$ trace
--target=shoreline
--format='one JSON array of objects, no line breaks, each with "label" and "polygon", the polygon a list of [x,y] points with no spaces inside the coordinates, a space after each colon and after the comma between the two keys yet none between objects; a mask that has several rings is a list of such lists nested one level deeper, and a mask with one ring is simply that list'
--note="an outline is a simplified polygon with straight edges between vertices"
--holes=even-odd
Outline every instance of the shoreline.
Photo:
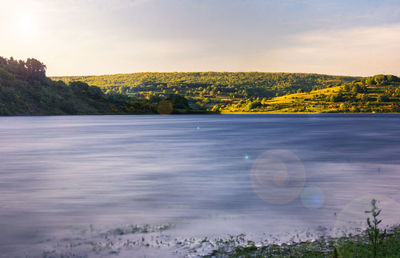
[{"label": "shoreline", "polygon": [[[232,246],[232,242],[228,240],[224,244],[208,254],[203,256],[208,258],[217,257],[322,257],[372,257],[373,253],[373,248],[370,243],[367,229],[358,234],[354,235],[350,233],[347,235],[339,237],[326,236],[322,236],[314,240],[284,242],[279,244],[273,243],[264,245],[249,241],[247,245]],[[400,225],[394,225],[385,229],[385,233],[381,233],[383,237],[377,249],[378,257],[398,257],[400,249]]]},{"label": "shoreline", "polygon": [[220,112],[222,113],[206,112],[202,113],[196,112],[191,113],[181,113],[163,114],[147,113],[125,114],[47,114],[49,115],[43,114],[29,114],[11,115],[0,115],[0,118],[5,117],[54,117],[77,116],[175,116],[198,115],[255,115],[259,114],[272,115],[380,115],[384,114],[391,115],[395,115],[400,114],[400,112],[385,112],[377,113],[379,112],[374,113],[366,112],[357,113],[343,112],[344,113],[336,112],[320,113],[298,112]]}]

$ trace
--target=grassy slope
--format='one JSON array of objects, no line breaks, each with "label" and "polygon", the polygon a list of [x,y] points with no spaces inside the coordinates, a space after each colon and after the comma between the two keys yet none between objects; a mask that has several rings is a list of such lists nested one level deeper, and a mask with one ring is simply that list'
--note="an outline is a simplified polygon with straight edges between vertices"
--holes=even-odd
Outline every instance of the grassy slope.
[{"label": "grassy slope", "polygon": [[[344,112],[400,112],[400,79],[394,76],[384,76],[382,82],[378,80],[383,76],[379,75],[339,86],[332,87],[324,89],[316,90],[306,93],[300,93],[290,94],[273,98],[266,101],[257,102],[254,108],[249,108],[251,103],[247,102],[231,105],[226,107],[221,111],[226,113],[233,112],[256,112],[279,113],[292,113],[296,112],[313,113]],[[370,83],[371,81],[375,82],[375,79],[379,83]]]}]

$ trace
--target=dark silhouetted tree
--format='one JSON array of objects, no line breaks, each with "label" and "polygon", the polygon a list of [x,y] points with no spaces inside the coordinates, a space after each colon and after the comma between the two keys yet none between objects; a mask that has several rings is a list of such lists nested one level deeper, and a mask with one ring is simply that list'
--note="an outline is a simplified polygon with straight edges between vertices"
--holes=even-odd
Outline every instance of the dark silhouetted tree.
[{"label": "dark silhouetted tree", "polygon": [[27,79],[32,80],[42,80],[46,78],[46,65],[45,65],[39,61],[33,58],[29,58],[26,62],[27,78]]}]

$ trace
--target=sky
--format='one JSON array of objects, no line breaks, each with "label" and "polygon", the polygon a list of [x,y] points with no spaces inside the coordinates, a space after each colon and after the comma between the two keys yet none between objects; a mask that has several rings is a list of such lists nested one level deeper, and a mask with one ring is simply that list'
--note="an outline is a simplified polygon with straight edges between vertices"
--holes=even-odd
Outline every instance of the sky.
[{"label": "sky", "polygon": [[280,72],[296,72],[368,76],[381,73],[400,75],[400,0],[394,0],[0,0],[0,56],[22,59],[33,57],[46,63],[48,75],[93,75],[142,72],[239,71]]}]

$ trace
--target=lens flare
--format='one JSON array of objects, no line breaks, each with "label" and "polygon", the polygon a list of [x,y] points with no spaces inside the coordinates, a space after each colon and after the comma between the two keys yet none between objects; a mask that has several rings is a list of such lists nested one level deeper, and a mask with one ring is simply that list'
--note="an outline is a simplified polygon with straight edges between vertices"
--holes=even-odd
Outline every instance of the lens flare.
[{"label": "lens flare", "polygon": [[159,114],[171,114],[173,110],[173,105],[170,101],[166,100],[162,100],[164,101],[160,101],[157,107],[157,110]]},{"label": "lens flare", "polygon": [[316,187],[306,187],[301,194],[301,199],[303,206],[310,209],[314,209],[321,208],[323,205],[325,201],[324,193],[323,192],[320,188]]},{"label": "lens flare", "polygon": [[380,225],[382,228],[388,225],[394,225],[398,223],[398,216],[400,213],[400,204],[395,200],[383,195],[375,194],[377,195],[372,194],[363,196],[352,201],[342,209],[342,210],[337,216],[334,227],[333,234],[336,237],[340,237],[350,233],[356,233],[363,229],[365,229],[367,225],[366,223],[367,217],[371,215],[364,212],[371,209],[371,200],[376,198],[378,208],[382,210],[380,217],[382,220],[382,225]]},{"label": "lens flare", "polygon": [[299,196],[303,189],[306,179],[306,175],[304,167],[299,158],[293,153],[287,150],[269,150],[260,155],[253,166],[251,172],[251,181],[254,192],[263,200],[272,204],[285,204],[290,202]]}]

